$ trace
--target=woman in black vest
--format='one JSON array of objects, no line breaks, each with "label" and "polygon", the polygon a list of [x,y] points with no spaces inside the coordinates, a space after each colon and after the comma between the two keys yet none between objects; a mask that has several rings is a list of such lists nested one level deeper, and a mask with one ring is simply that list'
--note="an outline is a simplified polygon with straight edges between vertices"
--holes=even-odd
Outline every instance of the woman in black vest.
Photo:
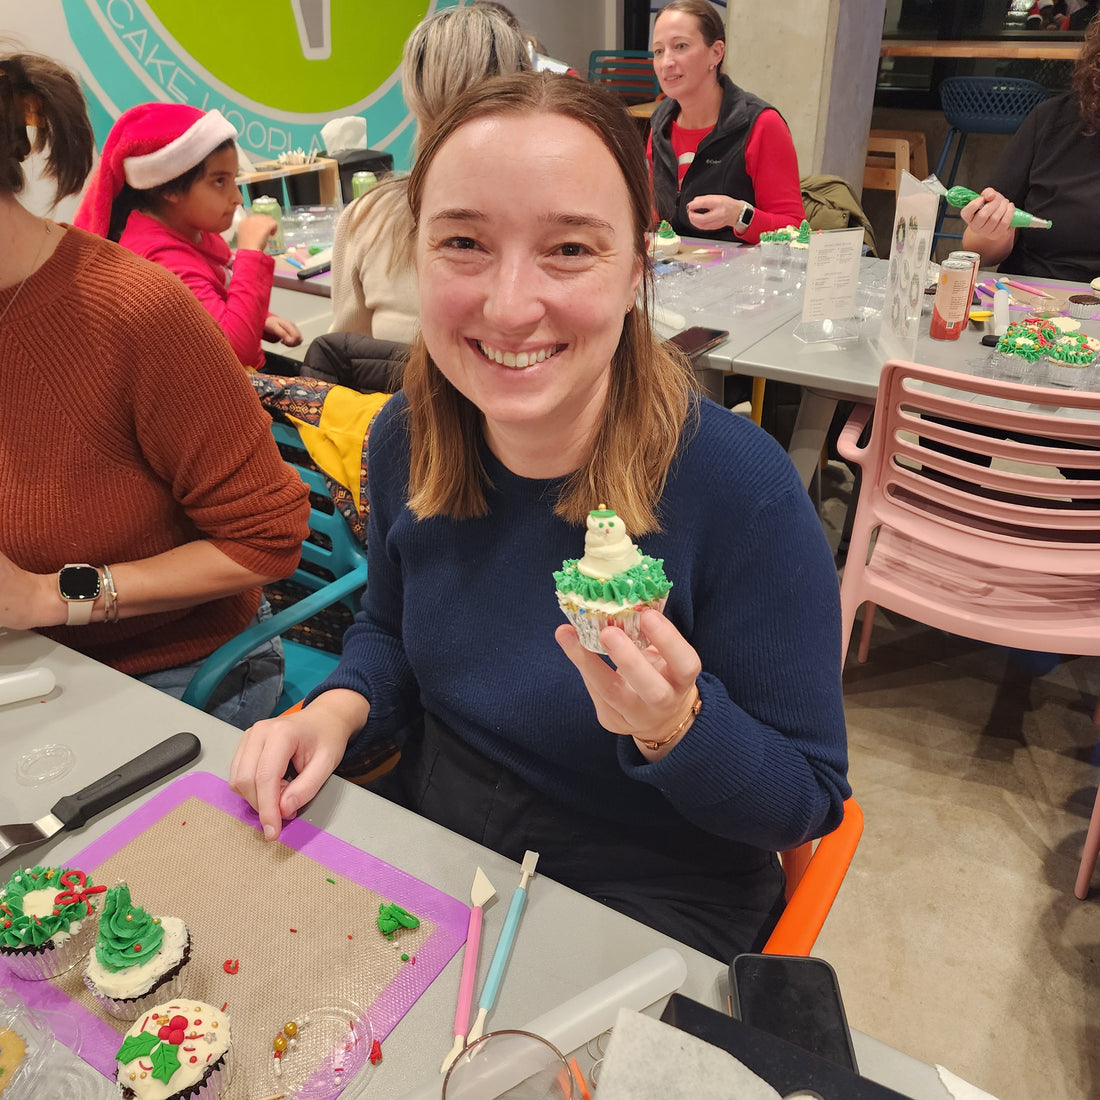
[{"label": "woman in black vest", "polygon": [[648,152],[658,216],[683,235],[757,243],[761,232],[800,223],[804,218],[797,159],[790,132],[780,114],[759,98],[739,88],[721,72],[725,49],[725,29],[713,6],[705,0],[673,0],[658,13],[653,36],[654,69],[666,97],[653,112]]}]

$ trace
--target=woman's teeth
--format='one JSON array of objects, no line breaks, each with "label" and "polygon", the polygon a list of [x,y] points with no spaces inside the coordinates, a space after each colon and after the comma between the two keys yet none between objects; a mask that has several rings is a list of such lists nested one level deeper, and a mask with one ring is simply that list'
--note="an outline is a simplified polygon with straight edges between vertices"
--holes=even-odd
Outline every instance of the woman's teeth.
[{"label": "woman's teeth", "polygon": [[478,348],[485,357],[499,364],[509,368],[524,368],[544,361],[555,354],[559,349],[559,345],[542,348],[534,352],[522,352],[518,353],[498,350],[478,341]]}]

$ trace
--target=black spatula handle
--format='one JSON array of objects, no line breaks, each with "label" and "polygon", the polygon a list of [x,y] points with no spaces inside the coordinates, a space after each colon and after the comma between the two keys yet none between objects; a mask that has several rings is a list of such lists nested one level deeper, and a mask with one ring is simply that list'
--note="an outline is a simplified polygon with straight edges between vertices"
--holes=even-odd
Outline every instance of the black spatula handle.
[{"label": "black spatula handle", "polygon": [[63,797],[52,807],[52,812],[69,829],[79,828],[90,819],[127,797],[193,760],[199,753],[201,746],[199,739],[193,733],[181,732],[166,739],[123,765],[115,771],[90,784],[75,794]]}]

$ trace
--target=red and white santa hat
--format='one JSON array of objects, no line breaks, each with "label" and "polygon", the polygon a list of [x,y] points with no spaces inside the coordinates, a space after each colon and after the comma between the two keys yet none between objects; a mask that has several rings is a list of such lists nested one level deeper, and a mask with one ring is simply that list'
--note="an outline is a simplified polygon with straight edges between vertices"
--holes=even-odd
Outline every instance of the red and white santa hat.
[{"label": "red and white santa hat", "polygon": [[153,102],[132,107],[118,118],[105,141],[100,161],[91,177],[74,219],[74,225],[102,236],[108,234],[112,205],[125,183],[138,190],[147,190],[169,182],[200,163],[222,143],[237,136],[236,127],[216,109],[204,112],[196,107],[175,103]]}]

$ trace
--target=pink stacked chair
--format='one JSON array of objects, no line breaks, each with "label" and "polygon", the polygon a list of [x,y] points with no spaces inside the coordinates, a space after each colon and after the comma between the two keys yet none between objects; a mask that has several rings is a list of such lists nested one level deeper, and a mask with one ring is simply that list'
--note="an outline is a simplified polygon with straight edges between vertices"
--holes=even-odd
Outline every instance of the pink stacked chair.
[{"label": "pink stacked chair", "polygon": [[[846,654],[858,606],[865,605],[857,659],[866,661],[876,605],[940,629],[984,642],[1028,650],[1100,656],[1100,393],[1037,387],[962,374],[895,360],[883,367],[876,406],[856,408],[837,445],[841,456],[862,466],[863,479],[841,589],[843,645]],[[1084,897],[1100,850],[1100,798],[1098,794],[1075,892]],[[868,444],[857,442],[874,412]],[[941,454],[930,443],[954,448],[956,455]],[[1092,717],[1100,723],[1100,704]]]}]

